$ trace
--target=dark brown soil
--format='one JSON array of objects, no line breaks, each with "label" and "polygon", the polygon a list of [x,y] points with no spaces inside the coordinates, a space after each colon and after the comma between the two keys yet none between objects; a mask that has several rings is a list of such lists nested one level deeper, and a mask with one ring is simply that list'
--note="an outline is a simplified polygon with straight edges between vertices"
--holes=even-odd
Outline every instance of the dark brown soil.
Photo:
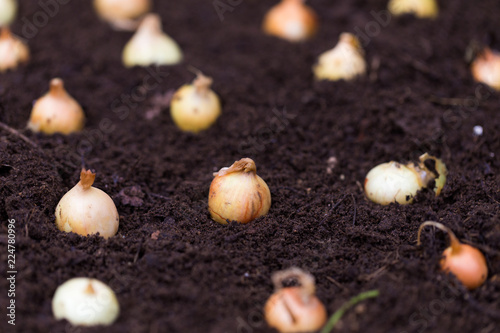
[{"label": "dark brown soil", "polygon": [[[317,278],[317,293],[331,314],[356,293],[377,288],[381,295],[348,312],[337,327],[338,332],[496,332],[500,321],[500,225],[499,202],[500,139],[499,95],[472,81],[465,55],[472,39],[500,49],[500,6],[498,0],[466,1],[440,1],[441,15],[435,22],[411,17],[394,18],[383,28],[369,12],[385,10],[387,0],[349,1],[310,0],[322,20],[320,34],[310,42],[294,45],[261,34],[261,18],[274,1],[242,1],[220,19],[210,1],[177,1],[156,1],[155,10],[161,14],[165,31],[178,41],[185,53],[185,63],[175,67],[125,69],[120,62],[121,50],[132,34],[113,31],[95,16],[89,1],[70,1],[34,35],[23,28],[41,9],[37,1],[23,1],[19,19],[12,30],[27,39],[32,52],[31,64],[0,76],[0,121],[22,132],[37,145],[38,149],[0,128],[0,211],[2,248],[0,270],[5,277],[7,269],[7,220],[16,219],[16,327],[6,325],[7,279],[0,279],[1,332],[103,332],[103,328],[77,329],[52,317],[51,300],[56,287],[71,277],[88,276],[100,279],[115,289],[122,309],[118,321],[105,332],[272,332],[263,321],[261,308],[273,290],[269,275],[276,270],[299,265]],[[273,203],[268,215],[247,225],[221,226],[210,219],[206,203],[213,172],[247,155],[256,161],[258,172],[271,188]],[[442,196],[435,198],[432,191],[423,191],[412,206],[379,206],[366,200],[361,188],[366,173],[377,164],[392,160],[414,160],[425,151],[443,158],[450,171]],[[96,185],[114,198],[121,217],[118,235],[106,241],[97,236],[86,238],[57,231],[53,213],[60,198],[78,181],[82,155],[87,166],[97,171]],[[187,65],[195,66],[214,78],[214,89],[223,99],[223,113],[215,126],[198,135],[184,134],[175,127],[161,98],[193,78]],[[87,116],[86,128],[81,134],[45,136],[24,130],[34,100],[45,92],[52,77],[64,78],[68,91],[82,104]],[[450,226],[461,240],[478,246],[486,256],[490,271],[486,284],[474,291],[466,291],[453,277],[439,273],[439,258],[447,243],[445,235],[431,229],[424,231],[424,248],[416,248],[416,232],[421,221],[436,220]],[[364,43],[371,70],[368,76],[352,83],[314,82],[311,67],[319,53],[333,47],[342,31],[355,31],[356,27],[373,33]],[[472,135],[476,124],[485,128],[482,136]]]}]

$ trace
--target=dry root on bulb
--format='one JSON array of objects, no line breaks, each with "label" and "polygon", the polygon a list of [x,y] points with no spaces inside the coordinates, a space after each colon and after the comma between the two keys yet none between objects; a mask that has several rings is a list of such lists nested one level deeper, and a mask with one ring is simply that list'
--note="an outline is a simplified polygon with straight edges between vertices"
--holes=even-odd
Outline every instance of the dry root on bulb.
[{"label": "dry root on bulb", "polygon": [[57,288],[52,301],[52,309],[54,316],[57,320],[65,319],[75,326],[85,326],[110,325],[117,319],[120,310],[118,302],[114,292],[105,284],[98,280],[80,277],[68,280]]},{"label": "dry root on bulb", "polygon": [[[393,161],[381,164],[370,170],[366,177],[364,186],[367,197],[372,201],[382,205],[386,205],[396,202],[400,204],[407,204],[411,203],[419,190],[426,187],[434,181],[435,186],[434,189],[436,196],[439,195],[446,181],[447,171],[445,164],[441,160],[427,154],[420,156],[420,162],[417,166],[412,163],[405,165]],[[430,170],[427,164],[433,165]]]},{"label": "dry root on bulb", "polygon": [[141,17],[149,12],[152,6],[151,0],[94,0],[94,6],[96,11],[102,19],[108,22],[117,30],[135,30],[139,25]]},{"label": "dry root on bulb", "polygon": [[439,9],[436,0],[390,0],[388,6],[389,11],[394,15],[398,16],[405,14],[413,14],[420,18],[429,18],[433,19],[437,17],[439,13]]},{"label": "dry root on bulb", "polygon": [[328,80],[333,81],[342,80],[352,80],[361,75],[365,75],[367,66],[364,57],[364,52],[357,37],[349,33],[342,33],[338,43],[334,48],[320,55],[317,64],[312,68],[317,80]]},{"label": "dry root on bulb", "polygon": [[181,130],[195,133],[209,128],[217,119],[221,113],[221,107],[219,97],[210,88],[212,83],[212,79],[203,75],[201,72],[198,72],[196,78],[192,84],[188,84],[183,86],[177,90],[172,99],[170,106],[171,116],[175,123]]},{"label": "dry root on bulb", "polygon": [[228,168],[222,168],[219,172],[214,174],[215,177],[210,186],[208,203],[209,209],[212,219],[221,224],[227,224],[227,220],[234,221],[245,224],[268,213],[271,205],[271,195],[267,184],[256,173],[256,167],[254,161],[249,158],[243,158],[232,165]]},{"label": "dry root on bulb", "polygon": [[475,80],[485,84],[496,90],[500,90],[500,55],[497,51],[493,51],[489,48],[485,48],[482,52],[481,51],[473,62],[472,61],[471,68],[472,74]]},{"label": "dry root on bulb", "polygon": [[84,113],[79,103],[68,94],[64,87],[64,83],[59,77],[51,80],[50,85],[50,89],[48,93],[36,101],[33,107],[27,127],[35,132],[42,132],[46,134],[62,133],[67,135],[79,131],[83,128],[85,119]]},{"label": "dry root on bulb", "polygon": [[[275,292],[266,302],[264,310],[265,318],[269,326],[274,328],[283,333],[288,333],[311,332],[319,330],[325,324],[327,317],[327,313],[325,308],[321,301],[315,295],[315,284],[314,277],[298,268],[291,268],[286,270],[274,273],[272,278],[275,288]],[[299,282],[300,286],[290,287],[284,287],[283,282],[290,279],[295,279]]]},{"label": "dry root on bulb", "polygon": [[14,20],[17,12],[17,0],[0,0],[0,28],[5,26],[9,26]]},{"label": "dry root on bulb", "polygon": [[268,11],[264,19],[263,26],[263,30],[268,34],[294,42],[299,42],[311,38],[316,32],[318,28],[318,20],[314,11],[309,7],[304,4],[304,0],[283,0]]},{"label": "dry root on bulb", "polygon": [[29,61],[29,50],[27,46],[18,38],[12,34],[9,28],[5,27],[0,30],[0,73],[4,72],[10,69],[16,69],[20,64],[25,63]]},{"label": "dry root on bulb", "polygon": [[126,67],[141,66],[146,67],[152,65],[173,65],[182,62],[182,51],[176,42],[162,31],[160,16],[156,14],[148,14],[143,20],[135,34],[127,44],[124,49],[122,58],[123,62]]},{"label": "dry root on bulb", "polygon": [[485,281],[488,274],[488,270],[486,260],[483,254],[477,249],[469,245],[460,243],[460,242],[452,231],[447,227],[438,222],[428,221],[422,224],[418,231],[418,236],[417,245],[421,245],[420,238],[422,229],[427,226],[433,226],[447,233],[450,239],[450,245],[443,253],[443,257],[440,262],[441,269],[447,273],[449,272],[455,275],[460,282],[470,290],[475,289],[482,285]]},{"label": "dry root on bulb", "polygon": [[80,182],[64,195],[58,204],[55,211],[56,221],[56,225],[60,231],[73,232],[80,235],[85,236],[99,233],[100,236],[107,238],[114,236],[118,230],[119,224],[119,216],[115,205],[112,199],[103,191],[92,186],[96,175],[89,170],[82,169],[80,176]]}]

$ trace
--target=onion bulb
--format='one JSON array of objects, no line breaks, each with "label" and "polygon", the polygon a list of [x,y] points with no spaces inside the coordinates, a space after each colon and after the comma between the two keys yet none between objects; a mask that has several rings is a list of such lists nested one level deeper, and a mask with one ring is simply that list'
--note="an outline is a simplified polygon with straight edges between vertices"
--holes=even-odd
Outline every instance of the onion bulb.
[{"label": "onion bulb", "polygon": [[[327,317],[327,313],[325,308],[321,301],[315,295],[315,284],[314,277],[298,268],[291,268],[286,270],[274,273],[272,279],[275,287],[275,291],[265,304],[264,312],[266,320],[269,326],[275,328],[281,333],[310,332],[317,331],[325,324]],[[292,278],[296,279],[301,286],[287,287],[283,287],[283,282]]]},{"label": "onion bulb", "polygon": [[486,260],[483,254],[477,249],[469,245],[460,243],[453,232],[448,228],[440,223],[430,221],[422,223],[418,231],[418,236],[417,245],[421,244],[420,238],[422,229],[427,226],[433,226],[447,233],[450,239],[450,245],[443,253],[443,257],[440,262],[441,269],[445,272],[454,274],[461,283],[466,287],[471,290],[475,289],[484,283],[488,274],[488,270]]},{"label": "onion bulb", "polygon": [[94,5],[95,9],[101,18],[111,24],[116,30],[135,30],[139,24],[139,18],[149,12],[152,6],[151,0],[95,0]]},{"label": "onion bulb", "polygon": [[65,319],[75,326],[111,325],[117,318],[120,311],[118,302],[114,292],[105,284],[99,280],[81,277],[68,280],[57,288],[52,301],[52,309],[54,316],[57,320]]},{"label": "onion bulb", "polygon": [[0,27],[7,26],[8,26],[14,21],[17,11],[17,0],[0,0]]},{"label": "onion bulb", "polygon": [[52,134],[57,133],[68,134],[80,131],[83,128],[85,119],[84,113],[79,103],[68,94],[64,87],[64,82],[59,78],[51,79],[49,92],[35,102],[31,114],[28,124],[28,128],[35,132],[42,132],[46,134]]},{"label": "onion bulb", "polygon": [[16,69],[20,63],[26,63],[29,59],[29,50],[27,46],[18,38],[12,34],[9,28],[5,27],[0,30],[0,73],[4,72],[9,69]]},{"label": "onion bulb", "polygon": [[500,90],[500,53],[493,51],[489,48],[485,48],[476,58],[472,63],[471,68],[474,79],[479,82],[483,83],[497,90]]},{"label": "onion bulb", "polygon": [[367,66],[364,57],[364,52],[358,39],[355,35],[348,33],[341,33],[338,44],[332,49],[323,53],[319,56],[317,64],[312,68],[317,80],[328,80],[333,81],[342,80],[352,80],[361,75],[365,75]]},{"label": "onion bulb", "polygon": [[394,15],[413,14],[420,18],[435,18],[438,16],[439,10],[436,0],[390,0],[388,6],[389,11]]},{"label": "onion bulb", "polygon": [[267,184],[256,173],[256,166],[253,160],[249,158],[243,158],[229,167],[222,168],[219,172],[214,173],[214,178],[210,187],[208,205],[212,219],[221,224],[227,224],[227,220],[234,221],[245,224],[268,213],[271,205],[271,195]]},{"label": "onion bulb", "polygon": [[154,14],[148,14],[143,20],[135,34],[125,46],[122,57],[123,62],[126,67],[141,66],[146,67],[152,65],[173,65],[182,61],[182,54],[181,50],[176,42],[162,31],[160,15]]},{"label": "onion bulb", "polygon": [[221,106],[218,96],[210,88],[212,83],[212,79],[203,75],[200,71],[192,84],[188,84],[183,86],[177,90],[172,99],[170,107],[171,116],[178,127],[182,130],[196,133],[200,131],[208,128],[214,123],[221,113]]},{"label": "onion bulb", "polygon": [[64,195],[58,204],[55,211],[56,221],[56,225],[60,231],[73,232],[80,235],[85,236],[98,233],[104,238],[108,238],[115,235],[118,229],[119,223],[119,216],[115,205],[112,199],[103,191],[92,186],[96,175],[89,170],[82,169],[80,176],[80,182]]},{"label": "onion bulb", "polygon": [[[426,187],[434,181],[435,186],[434,191],[438,197],[446,181],[447,171],[445,164],[441,160],[427,154],[420,156],[420,163],[416,165],[409,163],[405,165],[393,161],[381,164],[370,170],[366,176],[364,186],[367,197],[372,201],[382,205],[386,205],[396,202],[400,204],[410,204],[419,190]],[[427,167],[425,162],[430,160],[435,165],[432,170]]]},{"label": "onion bulb", "polygon": [[268,34],[294,42],[299,42],[311,38],[316,32],[318,28],[318,20],[314,11],[309,7],[304,4],[304,0],[282,0],[280,3],[271,8],[264,18],[263,26],[263,30]]}]

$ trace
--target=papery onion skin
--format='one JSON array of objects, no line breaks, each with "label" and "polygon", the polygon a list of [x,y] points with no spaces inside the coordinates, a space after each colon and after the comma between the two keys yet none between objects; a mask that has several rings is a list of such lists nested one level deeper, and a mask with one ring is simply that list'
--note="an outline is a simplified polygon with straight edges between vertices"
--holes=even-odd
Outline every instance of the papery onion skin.
[{"label": "papery onion skin", "polygon": [[269,10],[264,19],[263,26],[263,30],[268,34],[294,42],[299,42],[309,39],[314,36],[318,28],[318,18],[314,11],[309,7],[305,5],[303,0],[284,0]]},{"label": "papery onion skin", "polygon": [[421,181],[419,176],[414,169],[411,169],[406,166],[396,162],[392,161],[391,162],[381,164],[370,170],[366,177],[364,186],[367,197],[374,202],[383,205],[387,205],[396,202],[400,204],[408,204],[412,202],[414,197],[422,187]]},{"label": "papery onion skin", "polygon": [[471,65],[472,74],[475,80],[479,82],[483,83],[496,90],[500,92],[500,53],[493,51],[487,47],[480,53],[478,55]]},{"label": "papery onion skin", "polygon": [[0,35],[0,74],[10,69],[13,70],[17,68],[20,64],[28,62],[30,57],[29,52],[28,46],[23,43],[20,39],[12,34],[9,28],[5,27],[1,28]]},{"label": "papery onion skin", "polygon": [[105,284],[99,280],[80,277],[68,280],[57,288],[52,301],[52,309],[54,316],[57,320],[64,319],[68,320],[72,325],[77,326],[111,325],[116,320],[119,315],[120,309],[115,293]]},{"label": "papery onion skin", "polygon": [[183,57],[181,49],[173,39],[164,33],[161,27],[161,22],[160,17],[156,14],[148,14],[143,20],[137,31],[131,39],[125,46],[122,57],[123,62],[126,67],[140,66],[145,67],[152,65],[174,65],[180,63]]},{"label": "papery onion skin", "polygon": [[131,31],[136,30],[140,23],[139,18],[150,11],[152,6],[151,0],[94,0],[94,7],[99,16],[104,20],[110,23],[113,28],[117,30],[122,30]]},{"label": "papery onion skin", "polygon": [[84,127],[85,117],[84,113],[79,103],[67,93],[62,80],[58,78],[51,80],[49,92],[45,95],[36,101],[33,107],[28,124],[28,128],[35,132],[42,132],[49,135],[56,133],[61,133],[67,135],[79,131]]},{"label": "papery onion skin", "polygon": [[223,168],[215,177],[210,185],[208,206],[212,219],[221,224],[227,224],[227,220],[234,221],[245,224],[257,218],[267,214],[271,205],[271,194],[269,188],[262,178],[256,174],[255,163],[248,157],[236,162],[229,168]]},{"label": "papery onion skin", "polygon": [[211,90],[210,86],[212,82],[211,78],[206,77],[202,74],[198,72],[198,77],[194,80],[193,84],[184,85],[177,91],[172,98],[170,109],[171,116],[175,123],[181,130],[196,133],[209,128],[217,119],[221,113],[221,106],[219,98],[216,93]]},{"label": "papery onion skin", "polygon": [[420,18],[426,18],[435,19],[439,13],[439,9],[436,0],[390,0],[388,6],[389,11],[394,15],[413,14]]},{"label": "papery onion skin", "polygon": [[82,171],[81,177],[81,181],[65,194],[57,205],[55,214],[56,218],[56,225],[59,230],[67,232],[73,232],[82,236],[86,236],[98,233],[104,238],[108,238],[115,235],[119,226],[119,216],[115,204],[108,194],[97,188],[90,186],[93,182],[93,177],[90,185],[85,183],[85,177],[90,177],[89,172],[95,179],[95,175],[88,171]]},{"label": "papery onion skin", "polygon": [[316,79],[333,81],[344,80],[349,81],[365,74],[367,67],[364,57],[364,52],[358,39],[355,35],[348,33],[342,33],[337,44],[334,48],[323,53],[318,57],[318,61],[313,67],[313,71]]},{"label": "papery onion skin", "polygon": [[477,249],[467,244],[460,244],[460,249],[455,250],[451,247],[447,248],[443,253],[444,258],[441,260],[440,264],[443,271],[453,273],[457,278],[460,281],[470,290],[476,289],[484,283],[488,275],[487,264],[483,254]]},{"label": "papery onion skin", "polygon": [[14,20],[16,16],[17,12],[17,0],[0,0],[0,28],[5,26],[9,26]]}]

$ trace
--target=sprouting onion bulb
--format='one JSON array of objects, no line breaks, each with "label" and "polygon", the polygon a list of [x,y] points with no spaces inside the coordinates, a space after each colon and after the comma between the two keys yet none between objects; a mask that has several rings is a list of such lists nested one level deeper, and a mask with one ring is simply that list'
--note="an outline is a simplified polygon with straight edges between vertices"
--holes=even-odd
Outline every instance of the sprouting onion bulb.
[{"label": "sprouting onion bulb", "polygon": [[394,15],[398,16],[405,14],[413,14],[420,18],[436,18],[439,13],[439,9],[436,0],[390,0],[388,6],[389,11]]},{"label": "sprouting onion bulb", "polygon": [[[435,185],[434,191],[438,197],[446,181],[447,171],[445,164],[441,160],[427,154],[420,156],[420,163],[416,165],[412,163],[405,165],[393,161],[381,164],[375,167],[369,171],[365,179],[364,186],[367,197],[372,201],[382,205],[386,205],[396,202],[400,204],[410,204],[419,190],[426,187],[434,181]],[[425,163],[430,160],[434,166],[433,170],[430,170]]]},{"label": "sprouting onion bulb", "polygon": [[28,128],[35,132],[42,132],[46,134],[52,134],[57,133],[68,134],[80,131],[83,128],[85,119],[84,113],[78,102],[68,94],[64,87],[64,82],[59,78],[51,79],[49,92],[35,102],[31,114],[28,124]]},{"label": "sprouting onion bulb", "polygon": [[150,65],[173,65],[181,62],[183,56],[180,48],[176,42],[162,31],[160,15],[154,14],[148,14],[143,20],[138,29],[134,35],[124,48],[123,55],[123,62],[126,67],[141,66],[146,67]]},{"label": "sprouting onion bulb", "polygon": [[17,0],[0,0],[0,27],[6,26],[10,25],[15,18],[17,11]]},{"label": "sprouting onion bulb", "polygon": [[97,12],[102,19],[109,22],[116,30],[135,30],[139,23],[138,19],[142,16],[149,12],[152,6],[151,1],[152,0],[96,0],[94,2],[94,6]]},{"label": "sprouting onion bulb", "polygon": [[441,269],[446,273],[450,272],[455,275],[462,284],[470,290],[475,289],[484,283],[488,274],[488,270],[486,260],[484,256],[479,250],[472,246],[460,243],[460,242],[452,231],[447,227],[438,222],[426,221],[419,227],[418,234],[417,245],[421,245],[420,237],[423,228],[427,226],[433,226],[447,233],[450,239],[450,245],[443,253],[443,257],[440,262]]},{"label": "sprouting onion bulb", "polygon": [[318,28],[318,20],[314,11],[309,7],[304,4],[304,0],[282,0],[280,3],[271,8],[264,18],[263,27],[264,32],[271,35],[294,42],[302,41],[311,38],[316,32]]},{"label": "sprouting onion bulb", "polygon": [[27,62],[29,59],[29,50],[27,46],[18,38],[12,34],[9,28],[5,27],[1,28],[0,35],[0,73],[5,71],[9,69],[16,69],[19,65],[19,64]]},{"label": "sprouting onion bulb", "polygon": [[[273,273],[272,280],[275,287],[275,291],[265,304],[264,312],[266,320],[269,326],[274,328],[283,333],[313,332],[318,330],[325,324],[327,317],[327,313],[325,308],[321,301],[315,295],[315,284],[314,277],[298,268],[291,268],[286,270]],[[290,279],[296,279],[300,286],[288,287],[283,287],[283,282]]]},{"label": "sprouting onion bulb", "polygon": [[120,311],[119,304],[114,292],[105,284],[99,280],[80,277],[68,280],[56,289],[52,302],[52,309],[54,316],[57,320],[65,319],[75,326],[111,325],[117,318]]},{"label": "sprouting onion bulb", "polygon": [[104,238],[108,238],[115,235],[119,226],[119,216],[115,205],[112,199],[103,191],[92,186],[96,175],[89,170],[82,169],[80,176],[80,182],[64,195],[58,204],[55,212],[57,228],[62,231],[75,233],[84,236],[95,234],[97,233]]},{"label": "sprouting onion bulb", "polygon": [[485,48],[482,52],[480,52],[476,58],[472,63],[471,68],[474,79],[479,82],[483,83],[497,90],[500,90],[500,53],[493,51],[489,48]]},{"label": "sprouting onion bulb", "polygon": [[358,76],[365,75],[367,66],[364,57],[364,52],[357,37],[349,33],[341,33],[338,44],[332,49],[320,55],[317,64],[312,68],[317,80],[328,80],[332,81],[343,80],[353,80]]},{"label": "sprouting onion bulb", "polygon": [[227,224],[227,220],[234,221],[245,224],[268,213],[271,205],[271,195],[268,187],[264,180],[256,174],[256,166],[253,160],[249,158],[243,158],[227,168],[223,168],[218,172],[213,174],[215,175],[210,187],[208,205],[212,219],[221,224]]},{"label": "sprouting onion bulb", "polygon": [[175,123],[181,130],[196,133],[210,127],[217,119],[221,113],[221,108],[220,101],[216,93],[211,90],[212,79],[203,75],[200,71],[197,75],[192,84],[184,85],[176,91],[172,99],[170,107],[171,116]]}]

